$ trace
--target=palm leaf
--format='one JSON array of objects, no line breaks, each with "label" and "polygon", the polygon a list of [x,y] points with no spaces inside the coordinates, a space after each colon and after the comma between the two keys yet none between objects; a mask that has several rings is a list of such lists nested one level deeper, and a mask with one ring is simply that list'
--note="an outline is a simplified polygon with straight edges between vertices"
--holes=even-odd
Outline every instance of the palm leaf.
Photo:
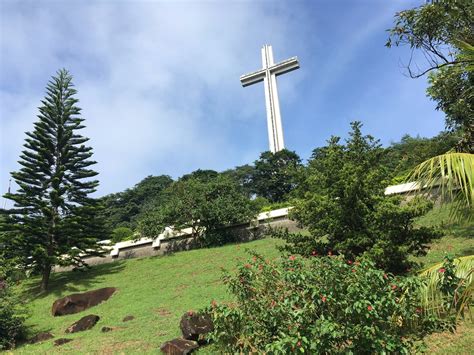
[{"label": "palm leaf", "polygon": [[[451,311],[446,308],[445,296],[440,289],[440,282],[443,274],[439,272],[440,268],[444,265],[442,261],[424,270],[420,273],[420,277],[425,278],[427,282],[420,290],[421,301],[423,308],[426,312],[432,313],[438,316],[445,316]],[[458,287],[459,292],[457,297],[454,301],[454,308],[457,312],[456,317],[463,315],[466,311],[470,312],[470,307],[473,300],[474,282],[474,255],[454,259],[455,270],[455,274],[460,280]]]},{"label": "palm leaf", "polygon": [[449,152],[429,159],[418,165],[411,173],[408,178],[409,181],[416,181],[418,193],[426,193],[430,194],[433,189],[439,191],[441,200],[454,202],[452,206],[451,213],[452,219],[463,219],[467,217],[468,221],[474,217],[474,154],[453,152]]}]

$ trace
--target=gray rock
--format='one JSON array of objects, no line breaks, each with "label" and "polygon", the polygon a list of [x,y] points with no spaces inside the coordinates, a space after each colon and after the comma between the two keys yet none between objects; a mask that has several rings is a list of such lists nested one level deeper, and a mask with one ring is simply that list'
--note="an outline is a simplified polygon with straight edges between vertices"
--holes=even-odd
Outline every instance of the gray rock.
[{"label": "gray rock", "polygon": [[180,322],[180,326],[184,339],[198,341],[200,335],[204,335],[210,332],[214,329],[211,317],[206,314],[201,314],[190,312],[186,312],[182,317]]},{"label": "gray rock", "polygon": [[69,327],[66,329],[66,333],[74,333],[90,329],[95,326],[95,324],[99,321],[100,317],[96,315],[89,315],[82,318],[78,321],[74,323]]},{"label": "gray rock", "polygon": [[74,339],[63,338],[61,338],[54,341],[54,346],[59,346],[70,342]]},{"label": "gray rock", "polygon": [[40,332],[28,340],[29,344],[33,344],[54,338],[54,336],[49,332]]},{"label": "gray rock", "polygon": [[164,354],[177,355],[185,355],[190,353],[194,350],[198,348],[199,346],[197,342],[180,338],[177,338],[166,342],[159,348]]},{"label": "gray rock", "polygon": [[68,314],[74,314],[83,311],[100,303],[110,298],[117,288],[111,287],[104,288],[95,290],[82,293],[72,294],[57,300],[53,303],[52,310],[52,316],[60,316]]},{"label": "gray rock", "polygon": [[136,318],[132,315],[127,315],[129,316],[124,317],[122,321],[125,322],[130,321],[135,319]]}]

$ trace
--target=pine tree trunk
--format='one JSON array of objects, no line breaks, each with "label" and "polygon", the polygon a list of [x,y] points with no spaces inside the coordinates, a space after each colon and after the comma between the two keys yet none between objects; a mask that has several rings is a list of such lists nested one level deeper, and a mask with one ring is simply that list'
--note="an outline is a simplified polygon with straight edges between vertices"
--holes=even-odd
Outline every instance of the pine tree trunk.
[{"label": "pine tree trunk", "polygon": [[48,288],[51,271],[51,267],[48,263],[48,265],[45,265],[45,266],[42,273],[41,287],[41,291],[45,292]]}]

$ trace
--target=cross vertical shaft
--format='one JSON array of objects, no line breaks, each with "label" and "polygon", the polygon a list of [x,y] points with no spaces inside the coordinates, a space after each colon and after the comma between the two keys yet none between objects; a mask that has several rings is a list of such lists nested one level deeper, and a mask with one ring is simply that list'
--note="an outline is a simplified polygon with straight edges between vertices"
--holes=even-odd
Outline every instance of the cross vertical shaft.
[{"label": "cross vertical shaft", "polygon": [[270,152],[274,153],[284,149],[283,129],[279,104],[276,76],[299,68],[299,64],[296,57],[291,58],[277,64],[274,63],[272,48],[270,45],[264,45],[261,50],[262,56],[262,69],[256,72],[241,76],[242,85],[247,86],[262,81],[264,82],[268,132]]}]

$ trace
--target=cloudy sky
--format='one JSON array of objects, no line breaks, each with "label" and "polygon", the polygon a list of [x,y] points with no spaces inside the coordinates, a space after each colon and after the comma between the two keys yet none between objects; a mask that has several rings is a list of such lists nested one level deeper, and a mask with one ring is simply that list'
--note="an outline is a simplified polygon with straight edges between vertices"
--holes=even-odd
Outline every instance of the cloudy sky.
[{"label": "cloudy sky", "polygon": [[398,140],[404,134],[432,136],[443,129],[443,117],[425,95],[426,78],[415,80],[406,77],[401,65],[408,57],[407,49],[387,49],[384,45],[396,11],[420,5],[425,1],[391,0],[233,1],[151,1],[113,0],[92,1],[0,0],[0,192],[6,192],[10,172],[19,168],[17,161],[27,131],[32,129],[47,81],[60,68],[67,68],[72,74],[87,127],[81,132],[89,137],[101,183],[98,195],[124,190],[148,175],[168,174],[175,178],[199,168],[222,170],[254,161],[268,146],[263,84],[241,88],[239,76],[261,68],[260,47],[272,43],[275,61],[298,55],[301,69],[279,77],[279,91],[286,146],[307,160],[313,148],[323,145],[331,135],[347,136],[350,121],[362,120],[366,132],[378,137],[385,145]]}]

